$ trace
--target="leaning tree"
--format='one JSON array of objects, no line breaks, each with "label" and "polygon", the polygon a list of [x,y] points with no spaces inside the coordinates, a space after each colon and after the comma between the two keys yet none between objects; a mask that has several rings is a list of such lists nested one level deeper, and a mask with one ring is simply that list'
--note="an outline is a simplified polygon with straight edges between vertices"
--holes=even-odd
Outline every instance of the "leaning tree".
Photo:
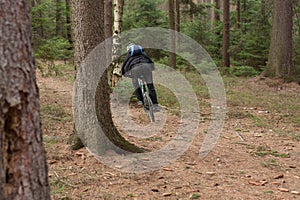
[{"label": "leaning tree", "polygon": [[[105,29],[104,16],[104,0],[77,0],[72,2],[72,7],[74,38],[74,53],[76,69],[78,70],[82,67],[87,67],[86,65],[82,65],[89,53],[105,40],[105,34],[104,27]],[[113,123],[110,107],[110,89],[108,83],[107,71],[101,75],[95,96],[97,105],[96,108],[97,116],[101,127],[107,138],[114,144],[122,149],[132,152],[142,152],[143,150],[128,142],[123,138]],[[82,146],[81,141],[85,144],[85,140],[90,136],[79,133],[73,135],[72,139],[74,144],[73,147],[76,149]],[[99,55],[106,59],[106,55]],[[89,70],[88,68],[80,70]],[[111,48],[110,44],[107,48]],[[82,136],[79,139],[78,135]],[[100,65],[104,63],[99,63]]]}]

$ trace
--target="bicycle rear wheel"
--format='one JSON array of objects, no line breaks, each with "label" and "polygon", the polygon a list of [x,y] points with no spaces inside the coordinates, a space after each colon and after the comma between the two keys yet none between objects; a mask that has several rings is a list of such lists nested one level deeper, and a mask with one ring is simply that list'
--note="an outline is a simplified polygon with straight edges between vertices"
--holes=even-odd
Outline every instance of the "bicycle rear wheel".
[{"label": "bicycle rear wheel", "polygon": [[147,113],[149,118],[151,122],[155,122],[153,107],[153,104],[151,99],[148,93],[146,91],[143,96],[144,100],[144,108],[146,112]]}]

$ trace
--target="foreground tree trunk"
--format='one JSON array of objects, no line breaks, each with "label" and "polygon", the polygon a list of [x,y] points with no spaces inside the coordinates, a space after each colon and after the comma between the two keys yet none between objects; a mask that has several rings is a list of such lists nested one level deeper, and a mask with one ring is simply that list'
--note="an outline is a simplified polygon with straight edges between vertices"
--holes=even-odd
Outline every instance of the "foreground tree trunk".
[{"label": "foreground tree trunk", "polygon": [[[75,63],[78,69],[81,63],[91,51],[98,45],[105,40],[104,23],[104,0],[77,0],[73,2],[73,15],[74,29],[75,59]],[[98,87],[95,99],[97,103],[96,106],[97,114],[100,113],[100,116],[98,116],[99,122],[104,132],[111,142],[117,146],[125,150],[132,152],[141,152],[142,150],[127,142],[120,134],[113,123],[112,118],[110,107],[110,92],[108,83],[107,70],[101,78]],[[80,140],[77,134],[73,136],[75,142],[79,143],[73,143],[73,149],[76,149],[82,146],[78,141]]]},{"label": "foreground tree trunk", "polygon": [[40,126],[39,95],[36,81],[33,52],[31,44],[31,25],[29,15],[29,1],[15,0],[2,0],[0,8],[0,46],[1,58],[0,67],[1,71],[0,76],[0,172],[0,199],[14,200],[17,199],[28,199],[33,200],[50,199],[50,190],[48,180],[47,168],[45,151],[43,146],[41,124]]},{"label": "foreground tree trunk", "polygon": [[293,0],[274,0],[273,21],[271,42],[270,47],[267,68],[263,74],[263,75],[268,76],[275,77],[290,78],[294,75],[295,69],[292,63],[292,38],[293,16],[292,6],[293,4]]},{"label": "foreground tree trunk", "polygon": [[230,41],[230,0],[224,0],[223,21],[224,25],[223,30],[223,45],[222,62],[224,67],[230,67],[230,57],[229,53]]}]

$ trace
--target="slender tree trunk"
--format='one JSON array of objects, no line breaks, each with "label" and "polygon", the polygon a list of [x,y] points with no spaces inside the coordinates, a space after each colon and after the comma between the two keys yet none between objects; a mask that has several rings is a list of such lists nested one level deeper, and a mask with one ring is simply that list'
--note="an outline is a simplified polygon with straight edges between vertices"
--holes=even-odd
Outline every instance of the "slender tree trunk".
[{"label": "slender tree trunk", "polygon": [[169,66],[175,69],[176,67],[176,54],[174,53],[176,49],[176,40],[174,32],[175,30],[175,7],[174,0],[169,0],[169,27],[171,31],[170,32],[170,49],[171,51],[169,53]]},{"label": "slender tree trunk", "polygon": [[230,41],[230,0],[224,0],[223,20],[224,24],[223,31],[223,45],[222,62],[224,67],[230,67],[230,57],[229,53]]},{"label": "slender tree trunk", "polygon": [[45,151],[43,146],[42,131],[40,121],[39,98],[38,88],[36,82],[33,52],[31,44],[31,27],[29,7],[29,1],[22,1],[2,0],[0,8],[0,50],[2,53],[0,65],[0,131],[0,199],[10,200],[25,199],[35,200],[50,199],[50,189],[48,181],[48,174]]},{"label": "slender tree trunk", "polygon": [[[211,30],[213,30],[215,26],[214,27],[215,23],[215,9],[212,7],[209,8],[209,13],[210,13],[209,17],[210,25]],[[209,0],[208,3],[209,4],[210,4],[211,7],[213,4],[214,4],[214,0]]]},{"label": "slender tree trunk", "polygon": [[123,12],[124,4],[124,0],[114,0],[114,5],[113,3],[114,11],[114,18],[113,33],[113,37],[112,56],[112,64],[110,67],[109,72],[110,78],[111,76],[110,82],[112,87],[115,87],[116,84],[122,75],[121,70],[121,61],[120,59],[122,46],[121,45],[121,40],[122,24]]},{"label": "slender tree trunk", "polygon": [[63,29],[64,31],[63,25],[62,10],[62,0],[56,0],[56,36],[63,36]]},{"label": "slender tree trunk", "polygon": [[[43,22],[40,22],[40,25],[37,31],[39,36],[40,36],[40,38],[44,39],[44,27]],[[38,14],[39,14],[39,18],[42,19],[43,17],[43,12],[40,8]],[[36,5],[40,5],[42,3],[41,0],[37,0]]]},{"label": "slender tree trunk", "polygon": [[236,4],[237,4],[236,8],[237,18],[237,28],[240,29],[241,21],[241,4],[240,0],[237,0]]},{"label": "slender tree trunk", "polygon": [[220,15],[220,7],[221,9],[220,4],[220,0],[215,0],[215,5],[216,11],[214,16],[215,22],[216,23],[220,21],[221,20]]},{"label": "slender tree trunk", "polygon": [[[176,16],[175,14],[176,18],[175,27],[175,31],[179,33],[180,31],[180,15],[181,17],[180,12],[180,0],[174,0],[176,1],[175,3],[176,13],[175,11]],[[180,40],[177,34],[176,41],[176,47],[179,47],[180,43],[179,45]]]},{"label": "slender tree trunk", "polygon": [[[71,44],[73,44],[72,34],[71,23],[71,3],[70,1],[72,0],[65,0],[66,6],[66,19],[67,29],[66,27],[67,31],[67,38],[70,44]],[[71,46],[72,49],[72,45]]]},{"label": "slender tree trunk", "polygon": [[176,7],[176,12],[175,10],[176,15],[174,16],[176,16],[175,29],[177,32],[180,32],[180,1],[182,0],[174,0],[177,2],[175,2],[176,4],[175,9]]},{"label": "slender tree trunk", "polygon": [[[247,16],[248,15],[248,11],[247,0],[243,0],[243,13]],[[247,32],[247,26],[243,26],[242,32],[245,33]],[[246,24],[248,23],[248,20],[246,16],[243,20],[243,23]]]},{"label": "slender tree trunk", "polygon": [[293,0],[274,0],[273,21],[271,42],[270,47],[267,68],[263,75],[275,77],[291,78],[295,74],[295,69],[292,63],[292,39],[293,17],[293,9],[292,11],[293,4]]}]

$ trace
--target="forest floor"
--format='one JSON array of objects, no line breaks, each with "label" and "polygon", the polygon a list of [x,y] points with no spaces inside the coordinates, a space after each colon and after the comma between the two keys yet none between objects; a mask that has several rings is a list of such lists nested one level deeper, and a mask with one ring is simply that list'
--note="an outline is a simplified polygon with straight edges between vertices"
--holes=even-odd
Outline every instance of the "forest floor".
[{"label": "forest floor", "polygon": [[[109,167],[103,164],[88,152],[86,148],[75,151],[70,150],[70,146],[67,141],[73,129],[72,104],[73,81],[71,69],[64,68],[59,76],[42,76],[37,70],[37,78],[40,94],[41,112],[45,145],[47,156],[52,199],[104,199],[108,200],[121,199],[137,199],[141,200],[154,199],[225,199],[245,199],[249,200],[266,199],[291,200],[300,198],[300,86],[294,83],[285,84],[278,80],[251,78],[224,77],[227,96],[227,114],[223,130],[216,146],[204,159],[199,158],[199,150],[210,121],[209,95],[199,95],[199,101],[207,103],[200,104],[201,110],[201,121],[198,133],[189,149],[176,161],[160,169],[150,172],[139,174],[122,172],[118,169]],[[167,106],[163,106],[162,112],[155,115],[159,117],[162,113],[168,116],[167,125],[162,129],[160,134],[150,139],[143,139],[141,143],[136,139],[128,138],[133,142],[154,150],[159,149],[174,137],[178,123],[178,116],[168,110]],[[132,105],[130,109],[130,115],[135,122],[140,125],[147,124],[147,118],[140,107]]]}]

